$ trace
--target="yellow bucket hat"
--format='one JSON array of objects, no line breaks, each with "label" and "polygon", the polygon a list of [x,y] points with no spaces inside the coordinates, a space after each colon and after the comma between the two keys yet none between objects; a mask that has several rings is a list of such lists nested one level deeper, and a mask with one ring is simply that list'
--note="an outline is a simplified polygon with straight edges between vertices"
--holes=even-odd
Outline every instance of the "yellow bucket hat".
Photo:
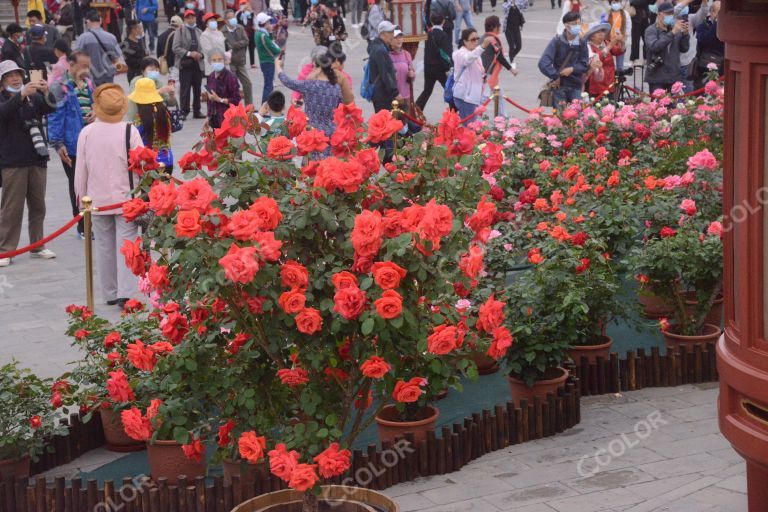
[{"label": "yellow bucket hat", "polygon": [[154,80],[150,78],[141,78],[136,83],[134,91],[127,98],[137,104],[151,104],[161,102],[164,100],[157,91],[157,90]]}]

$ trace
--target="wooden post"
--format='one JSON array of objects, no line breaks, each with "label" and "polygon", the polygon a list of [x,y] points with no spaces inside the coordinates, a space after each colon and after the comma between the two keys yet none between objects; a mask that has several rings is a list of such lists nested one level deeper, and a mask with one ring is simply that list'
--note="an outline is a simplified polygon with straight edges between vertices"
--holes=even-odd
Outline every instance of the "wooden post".
[{"label": "wooden post", "polygon": [[81,200],[83,207],[82,216],[83,214],[84,228],[85,259],[86,297],[87,308],[92,312],[94,311],[93,271],[92,216],[93,207],[92,200],[89,196],[84,196]]}]

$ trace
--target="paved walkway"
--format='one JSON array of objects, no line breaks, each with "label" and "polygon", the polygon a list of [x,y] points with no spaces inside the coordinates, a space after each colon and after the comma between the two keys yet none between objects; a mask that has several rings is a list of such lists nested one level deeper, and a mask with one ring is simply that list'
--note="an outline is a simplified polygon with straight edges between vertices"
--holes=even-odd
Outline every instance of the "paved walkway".
[{"label": "paved walkway", "polygon": [[579,425],[557,436],[518,445],[483,456],[456,473],[426,478],[394,487],[384,492],[397,500],[403,511],[442,512],[723,512],[744,512],[747,506],[745,464],[719,432],[717,421],[717,384],[670,388],[658,388],[582,399],[582,420]]}]

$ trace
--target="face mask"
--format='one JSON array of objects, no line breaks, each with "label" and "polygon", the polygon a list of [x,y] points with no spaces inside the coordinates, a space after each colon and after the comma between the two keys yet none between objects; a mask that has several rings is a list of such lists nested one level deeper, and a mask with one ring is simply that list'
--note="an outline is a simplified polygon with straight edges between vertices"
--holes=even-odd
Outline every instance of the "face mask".
[{"label": "face mask", "polygon": [[21,92],[22,88],[23,87],[13,87],[9,85],[5,87],[7,91],[14,94],[17,93]]},{"label": "face mask", "polygon": [[614,2],[612,3],[611,4],[611,9],[614,11],[619,11],[621,8],[621,3]]},{"label": "face mask", "polygon": [[581,27],[578,25],[574,25],[569,27],[569,32],[570,30],[571,35],[578,37],[580,35],[581,31]]},{"label": "face mask", "polygon": [[21,44],[24,43],[25,38],[23,37],[25,36],[21,35],[16,38],[17,43]]},{"label": "face mask", "polygon": [[656,14],[658,11],[658,7],[656,4],[653,4],[649,5],[649,11],[654,14]]},{"label": "face mask", "polygon": [[229,25],[233,27],[236,27],[237,25],[237,20],[236,18],[232,18],[228,20]]},{"label": "face mask", "polygon": [[212,30],[216,30],[218,28],[218,24],[217,22],[212,20],[208,22],[208,28]]},{"label": "face mask", "polygon": [[687,16],[689,13],[689,8],[687,5],[679,9],[675,9],[677,15],[680,16]]},{"label": "face mask", "polygon": [[187,9],[195,9],[195,4],[193,3],[187,3],[186,6]]},{"label": "face mask", "polygon": [[216,63],[211,63],[211,67],[214,72],[221,72],[224,68],[224,63],[222,62],[214,62]]},{"label": "face mask", "polygon": [[670,26],[674,25],[675,17],[672,15],[665,15],[663,21],[666,26]]},{"label": "face mask", "polygon": [[195,28],[196,26],[196,24],[194,23],[189,23],[185,24],[186,27],[191,28]]},{"label": "face mask", "polygon": [[158,80],[160,76],[160,72],[157,70],[151,70],[146,72],[146,77],[154,80]]}]

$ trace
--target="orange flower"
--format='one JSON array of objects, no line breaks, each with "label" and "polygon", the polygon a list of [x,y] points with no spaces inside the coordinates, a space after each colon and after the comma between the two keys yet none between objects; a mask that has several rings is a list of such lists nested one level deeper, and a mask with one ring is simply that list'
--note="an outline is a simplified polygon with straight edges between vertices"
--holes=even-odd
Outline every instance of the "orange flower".
[{"label": "orange flower", "polygon": [[412,403],[418,401],[419,397],[425,392],[420,388],[428,383],[425,378],[415,377],[406,382],[402,380],[397,381],[392,395],[395,400],[402,403]]},{"label": "orange flower", "polygon": [[470,279],[475,279],[483,269],[483,249],[476,245],[469,248],[469,252],[460,258],[459,267],[463,274]]},{"label": "orange flower", "polygon": [[109,378],[107,382],[107,390],[111,400],[117,403],[129,402],[135,400],[135,395],[128,381],[126,374],[121,370],[117,370],[109,373]]},{"label": "orange flower", "polygon": [[247,431],[242,434],[238,442],[238,447],[240,455],[244,460],[254,464],[259,462],[264,457],[266,445],[266,440],[264,436],[257,436],[254,431]]},{"label": "orange flower", "polygon": [[292,489],[302,492],[304,492],[312,488],[316,484],[319,479],[315,470],[317,465],[301,464],[297,464],[291,474],[288,484]]},{"label": "orange flower", "polygon": [[368,123],[368,135],[364,142],[378,143],[383,142],[391,138],[395,133],[403,128],[403,123],[393,117],[391,112],[384,108],[370,117]]},{"label": "orange flower", "polygon": [[267,156],[272,159],[283,160],[289,158],[293,148],[293,144],[290,139],[281,135],[273,138],[269,141],[267,148]]},{"label": "orange flower", "polygon": [[303,290],[297,289],[294,288],[281,294],[278,300],[278,304],[283,311],[288,314],[294,314],[298,313],[304,309],[306,300],[306,297]]},{"label": "orange flower", "polygon": [[380,298],[373,302],[377,312],[383,319],[393,319],[399,317],[402,312],[402,297],[397,291],[391,290],[385,290]]},{"label": "orange flower", "polygon": [[270,469],[271,473],[285,482],[289,482],[292,474],[300,459],[300,454],[293,450],[287,451],[285,444],[280,443],[276,445],[274,449],[268,452]]},{"label": "orange flower", "polygon": [[138,369],[144,371],[152,371],[157,361],[156,353],[151,349],[145,346],[141,340],[135,340],[135,342],[127,345],[127,356],[130,362]]},{"label": "orange flower", "polygon": [[399,266],[393,262],[389,261],[390,262],[377,262],[373,264],[372,271],[375,283],[384,290],[390,290],[398,287],[400,283],[400,280],[406,276],[406,270]]},{"label": "orange flower", "polygon": [[391,367],[385,360],[377,356],[372,356],[360,366],[363,376],[370,378],[381,378],[390,371]]},{"label": "orange flower", "polygon": [[492,342],[487,352],[487,355],[492,358],[497,360],[504,356],[511,345],[512,345],[513,339],[509,331],[506,327],[501,326],[494,329]]},{"label": "orange flower", "polygon": [[126,435],[132,439],[139,441],[147,441],[152,435],[152,426],[149,418],[144,417],[139,409],[135,407],[131,407],[130,409],[121,411],[121,421]]},{"label": "orange flower", "polygon": [[183,454],[189,459],[194,460],[198,462],[202,461],[205,453],[205,448],[199,438],[192,437],[189,443],[182,446]]},{"label": "orange flower", "polygon": [[490,334],[498,327],[499,327],[503,324],[505,317],[503,310],[504,306],[503,302],[496,300],[492,294],[485,303],[480,306],[478,313],[478,320],[476,326],[479,331],[483,331]]},{"label": "orange flower", "polygon": [[347,320],[352,320],[358,317],[364,310],[366,303],[366,296],[365,292],[356,287],[341,288],[337,290],[334,296],[334,306],[333,311],[338,313]]},{"label": "orange flower", "polygon": [[458,329],[454,326],[443,324],[442,325],[436,326],[428,337],[427,342],[427,349],[429,353],[440,355],[448,354],[456,348],[458,343]]},{"label": "orange flower", "polygon": [[336,290],[351,287],[358,288],[358,281],[355,275],[349,272],[345,271],[341,271],[333,275],[331,281]]},{"label": "orange flower", "polygon": [[328,448],[316,456],[313,460],[318,463],[320,475],[325,478],[332,478],[340,475],[349,469],[351,453],[348,449],[340,450],[338,443],[332,443]]},{"label": "orange flower", "polygon": [[378,211],[374,212],[365,210],[356,216],[353,229],[351,235],[351,242],[356,253],[362,256],[375,256],[381,246],[383,234],[381,214]]},{"label": "orange flower", "polygon": [[295,320],[299,332],[310,335],[319,331],[322,327],[323,321],[319,311],[314,308],[305,308],[296,315]]},{"label": "orange flower", "polygon": [[532,264],[539,264],[544,261],[544,257],[541,254],[541,248],[531,248],[528,253],[528,261]]},{"label": "orange flower", "polygon": [[196,210],[181,210],[177,215],[177,221],[175,227],[177,237],[193,238],[195,236],[201,231],[202,227],[200,223],[200,212]]},{"label": "orange flower", "polygon": [[276,229],[282,218],[282,216],[277,203],[273,198],[263,196],[258,198],[250,205],[249,210],[255,212],[258,220],[258,229],[265,231],[272,231]]},{"label": "orange flower", "polygon": [[282,265],[280,272],[282,286],[289,288],[307,289],[308,285],[308,271],[303,265],[293,260],[289,260]]}]

